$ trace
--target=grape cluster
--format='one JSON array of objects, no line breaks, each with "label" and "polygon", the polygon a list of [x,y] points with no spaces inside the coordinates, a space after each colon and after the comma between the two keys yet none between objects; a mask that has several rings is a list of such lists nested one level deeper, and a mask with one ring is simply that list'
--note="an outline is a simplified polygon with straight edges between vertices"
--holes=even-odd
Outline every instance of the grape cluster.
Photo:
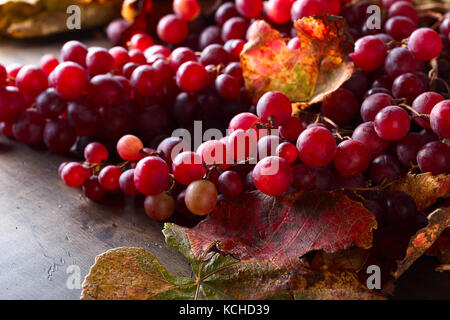
[{"label": "grape cluster", "polygon": [[[162,17],[157,23],[154,34],[136,33],[127,41],[127,48],[117,46],[110,49],[95,47],[87,48],[79,41],[69,41],[61,49],[61,62],[53,55],[43,55],[39,66],[0,66],[0,130],[6,135],[28,144],[44,143],[53,152],[67,152],[75,144],[85,161],[60,164],[59,174],[66,185],[81,188],[87,198],[98,202],[106,193],[120,191],[129,196],[145,195],[144,209],[152,219],[164,222],[176,213],[195,221],[213,211],[218,202],[237,197],[243,192],[258,190],[270,196],[278,196],[302,190],[325,190],[344,189],[348,196],[363,203],[377,218],[380,224],[398,225],[423,223],[423,214],[418,213],[413,200],[405,193],[384,195],[383,188],[409,171],[438,173],[450,173],[450,148],[443,139],[450,139],[450,102],[447,81],[448,69],[438,74],[431,67],[443,50],[448,50],[450,39],[450,15],[443,17],[438,32],[431,28],[419,28],[419,14],[411,1],[382,0],[385,20],[381,29],[370,29],[367,24],[369,3],[334,0],[239,0],[222,3],[210,20],[202,16],[198,0],[174,0],[172,13]],[[288,48],[296,51],[300,45],[292,22],[303,17],[322,14],[339,15],[344,17],[356,42],[354,52],[349,56],[357,68],[352,78],[318,104],[293,116],[290,100],[281,91],[266,92],[253,107],[247,96],[239,58],[246,42],[248,28],[255,19],[264,19],[288,38]],[[168,134],[175,128],[185,128],[192,132],[195,120],[201,120],[205,128],[218,128],[226,136],[204,142],[193,150],[183,139]],[[106,30],[113,41],[119,41],[128,25],[123,21],[114,21]],[[117,153],[123,162],[115,165],[107,164],[111,155]]]}]

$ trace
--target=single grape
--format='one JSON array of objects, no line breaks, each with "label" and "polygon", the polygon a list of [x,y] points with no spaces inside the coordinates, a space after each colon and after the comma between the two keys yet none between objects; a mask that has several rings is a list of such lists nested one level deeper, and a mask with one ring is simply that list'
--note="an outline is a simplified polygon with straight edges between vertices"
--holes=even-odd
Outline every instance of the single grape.
[{"label": "single grape", "polygon": [[36,99],[35,106],[36,110],[46,118],[51,119],[56,119],[66,111],[67,107],[67,102],[59,96],[53,88],[49,88],[41,93]]},{"label": "single grape", "polygon": [[[144,65],[147,63],[147,59],[145,54],[141,51],[137,49],[130,49],[128,53],[130,58],[130,62],[136,63],[136,64],[140,65]],[[146,51],[147,53],[147,50]]]},{"label": "single grape", "polygon": [[227,40],[238,39],[245,40],[247,31],[249,25],[248,21],[240,17],[233,17],[226,21],[223,26],[221,32],[221,37],[224,42],[229,41]]},{"label": "single grape", "polygon": [[184,91],[189,93],[196,92],[202,89],[208,85],[210,79],[209,75],[204,66],[197,62],[188,61],[182,64],[177,71],[176,76],[176,81],[179,88]]},{"label": "single grape", "polygon": [[244,48],[246,42],[244,40],[238,39],[232,39],[227,41],[226,41],[224,45],[224,49],[228,52],[231,58],[231,60],[235,61],[239,61],[240,60],[240,56]]},{"label": "single grape", "polygon": [[186,190],[185,195],[185,203],[189,211],[196,215],[202,216],[207,215],[213,211],[217,203],[218,195],[216,187],[211,181],[205,180],[198,180],[191,183]]},{"label": "single grape", "polygon": [[59,64],[49,76],[50,84],[63,99],[70,100],[74,100],[80,97],[85,91],[87,87],[87,75],[84,69],[79,65],[73,62],[66,62]]},{"label": "single grape", "polygon": [[89,177],[90,176],[88,170],[82,165],[78,163],[74,162],[70,162],[65,165],[61,172],[61,177],[65,184],[70,187],[81,187]]},{"label": "single grape", "polygon": [[414,56],[408,49],[404,48],[393,48],[389,53],[386,58],[384,66],[385,71],[389,75],[391,79],[394,79],[401,75],[405,73],[414,73],[420,71],[421,65]]},{"label": "single grape", "polygon": [[202,50],[208,46],[212,44],[223,44],[223,43],[221,35],[221,30],[219,27],[215,26],[210,26],[206,28],[201,32],[201,33],[198,40],[198,46],[200,50]]},{"label": "single grape", "polygon": [[46,73],[42,69],[32,65],[28,65],[21,68],[17,75],[16,82],[17,86],[22,94],[33,99],[37,97],[43,91],[48,88],[48,77]]},{"label": "single grape", "polygon": [[288,140],[293,141],[297,141],[297,140],[299,136],[305,129],[305,127],[303,123],[298,117],[292,116],[283,124],[283,125],[279,127],[279,132],[281,137]]},{"label": "single grape", "polygon": [[406,17],[410,19],[415,23],[417,24],[419,21],[419,17],[418,13],[413,4],[407,1],[397,1],[391,6],[390,7],[388,11],[388,17],[390,18],[396,16],[402,16]]},{"label": "single grape", "polygon": [[157,26],[157,33],[160,39],[167,43],[172,44],[176,44],[180,43],[186,39],[188,35],[189,28],[186,22],[182,19],[172,14],[168,14],[160,19]]},{"label": "single grape", "polygon": [[241,194],[241,193],[243,189],[243,183],[242,179],[239,175],[239,174],[233,171],[226,171],[219,176],[218,183],[218,187],[221,193],[227,197],[228,198],[234,198]]},{"label": "single grape", "polygon": [[227,75],[231,76],[236,80],[238,81],[240,87],[241,86],[244,84],[244,79],[240,62],[233,62],[229,64],[228,64],[222,72]]},{"label": "single grape", "polygon": [[74,144],[76,140],[77,136],[75,130],[69,123],[66,119],[53,119],[55,120],[48,121],[45,125],[43,133],[43,140],[48,149],[54,152],[62,153],[64,152],[68,152]]},{"label": "single grape", "polygon": [[445,100],[436,104],[433,108],[430,114],[430,124],[432,129],[439,137],[444,138],[450,138],[450,100]]},{"label": "single grape", "polygon": [[101,170],[98,177],[99,182],[103,189],[113,191],[113,190],[117,190],[119,187],[119,179],[122,173],[121,169],[117,166],[112,165],[108,165]]},{"label": "single grape", "polygon": [[184,185],[188,185],[192,182],[203,178],[206,172],[201,156],[193,152],[185,151],[176,156],[173,161],[172,166],[172,171],[176,180],[180,183]]},{"label": "single grape", "polygon": [[218,26],[222,26],[225,22],[231,18],[235,17],[239,17],[239,13],[236,9],[236,7],[234,3],[230,2],[225,2],[216,10],[215,15],[215,22],[216,22]]},{"label": "single grape", "polygon": [[61,57],[64,62],[68,62],[69,61],[74,62],[83,67],[86,67],[86,56],[88,52],[88,50],[84,44],[80,42],[75,40],[71,40],[71,41],[66,42],[61,49]]},{"label": "single grape", "polygon": [[359,109],[358,101],[354,95],[351,91],[343,88],[341,88],[326,96],[322,104],[322,112],[324,116],[330,119],[339,125],[344,126],[350,123],[358,113]]},{"label": "single grape", "polygon": [[151,36],[143,33],[137,33],[132,36],[129,42],[129,48],[132,49],[136,49],[142,51],[144,51],[153,45],[154,45],[154,41]]},{"label": "single grape", "polygon": [[200,4],[199,4],[198,0],[174,0],[172,5],[174,11],[176,15],[186,21],[191,21],[198,17],[201,12]]},{"label": "single grape", "polygon": [[169,219],[173,214],[175,210],[175,202],[174,198],[168,195],[168,194],[164,192],[157,195],[150,195],[145,198],[144,204],[144,208],[147,215],[151,218],[156,221],[165,221]]},{"label": "single grape", "polygon": [[155,93],[161,90],[163,84],[156,71],[152,66],[138,66],[133,72],[131,76],[130,82],[133,89],[134,94],[139,98],[148,98],[154,96]]},{"label": "single grape", "polygon": [[327,129],[319,126],[315,126],[307,129],[300,134],[296,145],[299,152],[299,158],[308,165],[314,167],[324,167],[332,161],[336,151],[336,142],[331,132]]},{"label": "single grape", "polygon": [[104,197],[105,193],[104,189],[103,189],[98,180],[98,176],[90,176],[84,183],[82,187],[82,189],[84,196],[93,201],[98,201],[102,199]]},{"label": "single grape", "polygon": [[199,59],[201,63],[205,66],[210,65],[227,65],[229,61],[230,58],[228,53],[224,48],[222,45],[216,44],[211,44],[204,48],[201,54]]},{"label": "single grape", "polygon": [[124,135],[117,143],[116,149],[119,155],[123,160],[128,161],[135,161],[141,159],[141,151],[144,147],[142,141],[137,137],[133,135]]},{"label": "single grape", "polygon": [[293,171],[289,164],[285,159],[275,156],[271,156],[265,158],[258,162],[253,171],[253,180],[256,187],[262,192],[271,196],[280,196],[286,192],[291,186],[293,179]]},{"label": "single grape", "polygon": [[375,158],[372,162],[370,168],[370,177],[372,181],[376,184],[387,183],[396,180],[400,178],[402,174],[400,165],[396,158],[388,155],[382,155]]},{"label": "single grape", "polygon": [[288,142],[284,142],[279,145],[276,149],[275,155],[276,155],[284,159],[290,164],[294,163],[297,160],[298,156],[298,151],[297,149],[292,143]]},{"label": "single grape", "polygon": [[165,191],[168,186],[169,182],[169,168],[166,162],[160,158],[153,156],[149,156],[139,161],[135,169],[134,174],[134,182],[137,189],[142,193],[146,195],[157,195]]},{"label": "single grape", "polygon": [[375,130],[379,137],[385,140],[390,141],[395,141],[400,139],[404,137],[409,132],[410,126],[410,119],[408,113],[403,109],[399,107],[395,106],[390,106],[380,110],[375,118],[374,125]]},{"label": "single grape", "polygon": [[240,93],[240,85],[238,81],[233,77],[229,75],[225,74],[221,74],[216,78],[215,83],[215,87],[218,93],[222,99],[227,100],[233,100],[239,97]]},{"label": "single grape", "polygon": [[353,140],[347,140],[342,142],[338,145],[336,149],[336,153],[333,160],[335,167],[341,175],[346,176],[354,176],[363,172],[369,167],[370,161],[370,155],[368,151],[365,146],[361,143],[357,141]]},{"label": "single grape", "polygon": [[[444,100],[444,98],[439,94],[435,92],[425,92],[416,97],[411,106],[415,110],[420,114],[429,115],[433,109],[436,104]],[[419,117],[413,118],[417,124],[426,129],[431,129],[430,123]]]},{"label": "single grape", "polygon": [[128,169],[122,173],[119,179],[119,186],[121,191],[127,195],[131,196],[135,196],[139,194],[139,192],[136,187],[134,181],[134,169]]},{"label": "single grape", "polygon": [[292,113],[292,109],[290,100],[282,93],[277,91],[271,91],[264,94],[259,100],[256,107],[257,114],[259,118],[263,121],[267,123],[272,123],[273,127],[277,128],[285,123],[290,117]]},{"label": "single grape", "polygon": [[157,150],[162,153],[161,157],[166,161],[170,168],[171,167],[172,167],[173,160],[176,156],[182,152],[190,150],[188,146],[181,138],[177,137],[169,137],[165,139],[158,145]]},{"label": "single grape", "polygon": [[114,59],[110,53],[106,49],[99,47],[93,47],[88,50],[88,54],[86,56],[86,65],[88,70],[91,75],[105,74],[112,70],[114,66]]},{"label": "single grape", "polygon": [[376,93],[366,98],[362,103],[360,111],[362,119],[366,122],[373,121],[380,110],[381,110],[388,106],[392,105],[393,98],[389,95],[384,93]]},{"label": "single grape", "polygon": [[405,98],[410,105],[416,97],[425,91],[425,86],[423,82],[416,74],[410,73],[406,73],[399,76],[394,80],[392,88],[392,92],[395,98]]},{"label": "single grape", "polygon": [[270,0],[266,2],[266,3],[264,8],[265,12],[269,19],[275,23],[279,24],[288,23],[291,19],[291,10],[292,6],[295,1],[293,0]]},{"label": "single grape", "polygon": [[17,120],[13,125],[13,135],[17,140],[26,144],[33,145],[37,144],[42,142],[44,129],[46,123],[44,118],[39,113],[32,109],[28,109],[21,114]]},{"label": "single grape", "polygon": [[372,71],[380,67],[384,64],[387,54],[387,49],[383,41],[378,38],[374,36],[366,36],[357,40],[355,44],[355,48],[354,53],[351,54],[351,58],[357,67],[364,71]]},{"label": "single grape", "polygon": [[121,83],[117,78],[110,75],[105,75],[101,74],[103,75],[98,75],[91,78],[88,84],[88,100],[94,105],[98,107],[102,107],[109,108],[118,106],[125,101],[125,92],[123,87]]},{"label": "single grape", "polygon": [[252,113],[248,112],[243,112],[245,113],[236,114],[238,115],[234,116],[232,120],[230,121],[228,129],[229,129],[229,133],[231,133],[236,130],[241,129],[245,131],[251,128],[256,124],[261,123],[261,121],[257,116]]},{"label": "single grape", "polygon": [[235,0],[235,3],[237,11],[243,16],[250,19],[254,18],[258,18],[261,14],[263,9],[263,1],[261,0]]},{"label": "single grape", "polygon": [[185,47],[179,47],[174,50],[170,56],[170,65],[173,71],[176,72],[181,65],[186,62],[190,61],[197,62],[198,60],[196,55],[194,51],[189,48]]},{"label": "single grape", "polygon": [[417,160],[419,167],[422,172],[430,172],[434,175],[444,173],[448,173],[450,170],[450,147],[443,143],[439,141],[434,141],[426,144],[421,148],[417,154]]},{"label": "single grape", "polygon": [[258,134],[257,130],[253,129],[245,131],[241,129],[237,129],[231,133],[228,139],[227,146],[227,158],[229,162],[234,163],[239,163],[247,160],[248,159],[252,159],[257,156]]},{"label": "single grape", "polygon": [[442,49],[442,41],[438,33],[432,29],[428,28],[419,28],[412,33],[409,38],[408,43],[408,48],[416,58],[422,61],[428,61],[439,56]]},{"label": "single grape", "polygon": [[396,16],[389,18],[386,22],[384,26],[386,33],[393,37],[395,40],[400,41],[409,37],[413,31],[417,29],[417,24],[413,21],[407,17],[403,16]]},{"label": "single grape", "polygon": [[130,62],[130,57],[127,50],[125,48],[118,46],[115,47],[113,47],[108,51],[113,58],[114,62],[114,69],[121,70],[123,74],[124,73],[123,66]]},{"label": "single grape", "polygon": [[[44,54],[40,59],[39,67],[47,74],[47,76],[51,74],[51,72],[55,69],[58,64],[59,66],[59,60],[52,54]],[[1,80],[0,82],[1,84]]]},{"label": "single grape", "polygon": [[85,160],[91,164],[100,164],[107,161],[109,157],[109,153],[107,148],[102,144],[98,142],[92,142],[87,145],[84,150],[84,156]]},{"label": "single grape", "polygon": [[222,141],[216,140],[210,140],[201,144],[197,149],[196,153],[202,157],[202,162],[208,165],[218,164],[222,169],[226,170],[230,165],[226,164],[227,160],[226,145]]}]

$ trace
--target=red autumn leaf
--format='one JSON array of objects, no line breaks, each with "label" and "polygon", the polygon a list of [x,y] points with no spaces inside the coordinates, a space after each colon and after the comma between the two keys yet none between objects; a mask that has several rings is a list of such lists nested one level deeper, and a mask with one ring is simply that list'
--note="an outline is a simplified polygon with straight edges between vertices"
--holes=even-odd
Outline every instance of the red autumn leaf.
[{"label": "red autumn leaf", "polygon": [[315,192],[302,192],[281,197],[270,197],[258,192],[247,193],[234,200],[219,204],[213,213],[188,232],[194,255],[198,256],[213,243],[219,241],[218,249],[239,259],[254,260],[288,259],[302,256],[312,250],[324,250],[328,252],[333,252],[347,248],[353,244],[363,248],[369,248],[372,243],[372,229],[377,226],[374,216],[359,203],[351,200],[340,192],[313,191]]},{"label": "red autumn leaf", "polygon": [[287,47],[287,39],[283,39],[279,32],[263,21],[257,21],[250,27],[249,36],[249,41],[245,46],[241,58],[241,62],[247,90],[254,103],[267,91],[280,91],[287,95],[292,102],[302,102],[308,105],[322,101],[326,95],[338,89],[344,82],[350,78],[353,72],[353,65],[348,59],[348,54],[353,51],[353,43],[347,31],[345,20],[341,17],[323,15],[323,16],[307,17],[297,20],[294,24],[298,33],[300,48],[296,50],[292,50]]}]

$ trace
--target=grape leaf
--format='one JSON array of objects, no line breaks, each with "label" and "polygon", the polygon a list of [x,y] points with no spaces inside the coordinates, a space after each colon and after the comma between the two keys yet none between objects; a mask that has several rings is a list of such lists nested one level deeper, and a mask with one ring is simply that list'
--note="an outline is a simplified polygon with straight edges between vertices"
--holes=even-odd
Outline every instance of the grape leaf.
[{"label": "grape leaf", "polygon": [[411,239],[408,246],[405,257],[401,260],[397,262],[397,268],[393,273],[394,278],[398,278],[421,256],[434,244],[444,230],[450,226],[450,207],[446,207],[444,208],[440,208],[431,213],[428,217],[429,222],[427,226],[419,230]]},{"label": "grape leaf", "polygon": [[429,173],[420,174],[416,175],[409,172],[407,175],[397,181],[389,188],[388,192],[402,191],[407,193],[414,199],[419,210],[421,211],[430,207],[440,198],[450,198],[450,175],[443,174],[434,176]]},{"label": "grape leaf", "polygon": [[269,261],[260,261],[250,262],[237,260],[230,256],[226,256],[210,250],[205,252],[203,256],[198,259],[192,255],[186,229],[173,224],[166,224],[164,231],[167,243],[181,252],[190,262],[195,278],[177,277],[169,272],[154,255],[141,248],[117,248],[109,251],[97,257],[95,263],[83,282],[81,299],[229,299],[259,299],[270,298],[276,294],[288,297],[287,293],[297,277],[308,271],[300,259],[295,264],[281,266]]},{"label": "grape leaf", "polygon": [[220,251],[230,254],[239,259],[250,260],[267,260],[288,259],[300,257],[310,251],[323,249],[328,252],[333,252],[347,248],[353,243],[361,248],[369,248],[372,243],[372,229],[377,227],[375,217],[359,203],[351,200],[340,192],[327,192],[323,191],[301,192],[281,197],[270,197],[256,191],[246,193],[231,201],[223,202],[217,206],[213,213],[188,232],[194,254],[198,258],[213,243],[218,242],[217,246]]},{"label": "grape leaf", "polygon": [[345,20],[341,17],[322,15],[324,16],[307,17],[297,20],[294,24],[298,34],[300,45],[299,50],[291,50],[286,46],[287,39],[282,38],[279,32],[271,27],[267,22],[259,20],[253,23],[250,28],[249,35],[249,41],[245,46],[241,56],[241,62],[247,90],[254,103],[266,92],[274,90],[284,92],[292,102],[302,102],[308,104],[320,102],[328,94],[336,90],[347,80],[351,77],[354,68],[352,62],[348,61],[348,54],[353,51],[353,43],[347,31]]},{"label": "grape leaf", "polygon": [[436,270],[439,271],[450,271],[450,238],[448,237],[440,236],[436,241],[426,253],[427,255],[431,256],[435,256],[438,258],[442,265],[437,267]]},{"label": "grape leaf", "polygon": [[81,298],[86,300],[99,299],[209,299],[356,299],[382,299],[383,297],[367,289],[358,282],[356,277],[350,270],[334,273],[327,271],[311,272],[304,261],[299,259],[294,263],[282,264],[267,260],[257,261],[241,261],[214,251],[214,245],[198,259],[193,255],[187,233],[187,229],[168,222],[163,230],[168,244],[181,252],[189,260],[195,278],[178,277],[170,273],[154,255],[141,248],[118,248],[110,250],[96,257],[96,261],[83,283]]}]

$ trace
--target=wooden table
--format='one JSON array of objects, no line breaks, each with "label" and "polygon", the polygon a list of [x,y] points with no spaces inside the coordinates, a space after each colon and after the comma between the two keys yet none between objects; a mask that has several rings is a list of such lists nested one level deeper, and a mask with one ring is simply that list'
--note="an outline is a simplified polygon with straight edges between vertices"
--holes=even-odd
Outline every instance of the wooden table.
[{"label": "wooden table", "polygon": [[[0,137],[0,299],[79,299],[81,289],[71,289],[66,285],[69,276],[66,272],[69,266],[74,266],[71,272],[79,267],[82,281],[94,261],[95,256],[111,248],[122,246],[136,246],[145,248],[153,253],[166,265],[169,270],[179,275],[190,276],[190,269],[184,258],[179,253],[165,245],[160,223],[153,222],[144,213],[141,199],[120,196],[110,197],[100,204],[86,200],[81,194],[80,190],[66,187],[59,179],[57,169],[60,163],[71,159],[66,155],[58,155],[42,149],[31,148],[4,137]],[[431,258],[424,258],[399,280],[396,298],[450,299],[450,275],[432,271],[437,262]],[[36,41],[0,43],[0,63],[36,63],[41,55],[48,52],[58,53],[62,39],[44,45]],[[89,45],[108,43],[103,39],[88,40]]]}]

